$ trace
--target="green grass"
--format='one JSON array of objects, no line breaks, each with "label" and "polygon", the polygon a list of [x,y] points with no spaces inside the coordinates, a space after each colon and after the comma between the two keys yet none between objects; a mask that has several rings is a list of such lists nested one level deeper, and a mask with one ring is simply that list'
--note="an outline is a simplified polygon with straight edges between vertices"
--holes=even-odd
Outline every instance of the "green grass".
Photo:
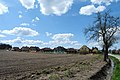
[{"label": "green grass", "polygon": [[60,80],[61,79],[59,75],[57,74],[53,74],[49,76],[49,80]]},{"label": "green grass", "polygon": [[110,56],[110,57],[113,61],[114,63],[114,67],[115,65],[112,77],[112,80],[120,80],[120,61],[114,57]]}]

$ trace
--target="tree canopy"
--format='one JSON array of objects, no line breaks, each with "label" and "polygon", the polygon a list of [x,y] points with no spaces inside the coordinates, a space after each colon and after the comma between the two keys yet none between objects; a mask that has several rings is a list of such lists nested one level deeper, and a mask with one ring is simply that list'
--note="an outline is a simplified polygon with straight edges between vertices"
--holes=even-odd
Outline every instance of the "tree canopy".
[{"label": "tree canopy", "polygon": [[12,48],[12,46],[8,44],[6,44],[0,43],[0,49],[8,49]]},{"label": "tree canopy", "polygon": [[108,49],[112,46],[113,46],[114,43],[116,43],[120,36],[117,35],[117,31],[119,31],[120,29],[120,19],[119,17],[115,17],[110,15],[110,11],[106,11],[108,12],[102,13],[98,12],[96,15],[95,20],[93,23],[93,25],[86,28],[85,29],[84,34],[85,32],[85,34],[89,41],[90,40],[95,40],[101,43],[104,50],[104,61],[107,61],[108,57]]}]

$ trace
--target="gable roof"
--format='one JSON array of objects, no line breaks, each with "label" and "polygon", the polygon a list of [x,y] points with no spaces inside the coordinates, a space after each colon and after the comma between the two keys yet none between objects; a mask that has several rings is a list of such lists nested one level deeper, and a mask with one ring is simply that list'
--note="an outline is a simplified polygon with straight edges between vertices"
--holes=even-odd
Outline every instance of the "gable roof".
[{"label": "gable roof", "polygon": [[90,50],[90,48],[85,45],[84,45],[79,49],[86,48]]}]

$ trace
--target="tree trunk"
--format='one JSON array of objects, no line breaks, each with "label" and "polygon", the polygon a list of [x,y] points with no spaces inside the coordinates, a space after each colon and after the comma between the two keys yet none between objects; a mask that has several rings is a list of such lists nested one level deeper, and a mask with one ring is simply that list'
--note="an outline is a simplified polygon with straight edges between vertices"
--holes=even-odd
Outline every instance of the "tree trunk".
[{"label": "tree trunk", "polygon": [[105,47],[104,56],[104,61],[108,62],[108,47]]}]

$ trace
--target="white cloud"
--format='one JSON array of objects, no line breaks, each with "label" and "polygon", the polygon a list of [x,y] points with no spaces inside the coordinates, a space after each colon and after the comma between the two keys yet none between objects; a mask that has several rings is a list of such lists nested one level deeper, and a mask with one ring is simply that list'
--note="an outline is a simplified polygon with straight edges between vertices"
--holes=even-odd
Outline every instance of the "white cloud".
[{"label": "white cloud", "polygon": [[1,40],[2,44],[3,43],[16,44],[25,44],[30,45],[39,44],[43,44],[43,41],[37,40],[27,40],[20,37],[15,38],[17,39],[9,40]]},{"label": "white cloud", "polygon": [[81,46],[81,45],[78,41],[74,41],[70,39],[74,36],[74,34],[68,33],[64,33],[62,34],[55,34],[51,36],[53,37],[50,36],[52,40],[53,41],[50,41],[46,43],[45,43],[42,45],[52,46],[56,47],[54,46],[61,46],[59,45],[64,46],[68,47],[68,45],[72,47],[77,47],[77,48]]},{"label": "white cloud", "polygon": [[20,37],[15,38],[17,39],[9,40],[1,40],[2,43],[6,43],[10,44],[17,43],[21,43],[21,41]]},{"label": "white cloud", "polygon": [[80,14],[76,13],[73,13],[72,16],[78,16]]},{"label": "white cloud", "polygon": [[40,20],[39,17],[34,17],[36,18],[32,19],[32,22],[36,22]]},{"label": "white cloud", "polygon": [[32,26],[38,26],[36,24],[32,24]]},{"label": "white cloud", "polygon": [[[79,13],[85,15],[90,15],[99,11],[100,12],[105,10],[107,6],[111,4],[113,2],[117,2],[119,0],[90,0],[91,3],[92,4],[88,5],[81,7]],[[84,1],[86,0],[81,0]],[[95,7],[96,6],[98,7]]]},{"label": "white cloud", "polygon": [[43,41],[37,40],[23,40],[22,42],[26,44],[43,44]]},{"label": "white cloud", "polygon": [[94,13],[100,12],[105,10],[107,8],[104,6],[98,6],[97,8],[93,5],[86,5],[88,6],[81,7],[80,12],[78,13],[85,15],[90,15]]},{"label": "white cloud", "polygon": [[[63,34],[55,34],[50,36],[50,38],[53,40],[51,40],[47,42],[46,42],[39,40],[30,40],[19,37],[15,38],[17,39],[7,40],[1,40],[0,42],[2,43],[6,43],[14,45],[15,44],[23,46],[23,45],[27,46],[32,45],[34,45],[42,47],[47,47],[45,46],[49,47],[54,48],[52,47],[60,46],[69,47],[80,48],[81,44],[77,41],[70,40],[72,39],[70,38],[74,36],[74,35],[70,33],[67,33]],[[55,39],[56,38],[58,39]]]},{"label": "white cloud", "polygon": [[35,19],[32,19],[32,22],[35,22]]},{"label": "white cloud", "polygon": [[51,36],[52,34],[53,33],[46,32],[47,37],[48,36]]},{"label": "white cloud", "polygon": [[22,15],[22,11],[18,11],[19,16],[17,17],[22,18],[23,16]]},{"label": "white cloud", "polygon": [[43,43],[43,45],[50,46],[50,47],[55,46],[53,47],[57,46],[61,46],[59,45],[63,46],[67,46],[65,45],[69,46],[68,45],[72,47],[75,46],[76,47],[80,47],[82,45],[77,41],[72,41],[70,40],[66,41],[62,41],[55,40],[51,41]]},{"label": "white cloud", "polygon": [[27,23],[21,23],[20,26],[29,26],[31,24]]},{"label": "white cloud", "polygon": [[35,0],[18,0],[21,2],[22,6],[23,6],[27,9],[33,9],[34,7]]},{"label": "white cloud", "polygon": [[0,15],[1,15],[8,12],[8,7],[1,3],[0,4]]},{"label": "white cloud", "polygon": [[102,44],[98,42],[94,41],[95,42],[89,42],[88,45],[90,48],[95,47],[99,48],[100,50],[102,48]]},{"label": "white cloud", "polygon": [[0,34],[0,38],[3,38],[7,36],[4,35]]},{"label": "white cloud", "polygon": [[73,38],[74,34],[69,33],[66,33],[62,34],[57,34],[53,35],[52,39],[55,40],[69,40],[72,36]]},{"label": "white cloud", "polygon": [[35,5],[35,8],[38,8],[38,5]]},{"label": "white cloud", "polygon": [[19,18],[22,18],[22,15],[19,15]]},{"label": "white cloud", "polygon": [[32,28],[20,27],[16,27],[11,30],[4,30],[0,32],[6,34],[11,35],[24,36],[36,36],[40,34],[36,31],[31,29]]},{"label": "white cloud", "polygon": [[38,21],[40,20],[38,17],[34,18]]},{"label": "white cloud", "polygon": [[110,5],[112,1],[113,3],[113,0],[91,0],[92,3],[95,4],[101,5],[102,4]]},{"label": "white cloud", "polygon": [[115,36],[119,37],[120,39],[120,27],[118,27],[118,29],[116,33],[115,32]]},{"label": "white cloud", "polygon": [[96,12],[100,12],[105,10],[107,8],[104,6],[99,6],[96,8]]},{"label": "white cloud", "polygon": [[64,15],[67,11],[68,13],[68,11],[71,7],[73,3],[73,0],[38,0],[38,1],[40,5],[41,10],[39,10],[43,13],[42,14],[47,15],[56,14],[54,15],[61,16],[63,13]]},{"label": "white cloud", "polygon": [[22,18],[22,15],[17,16],[20,18]]}]

